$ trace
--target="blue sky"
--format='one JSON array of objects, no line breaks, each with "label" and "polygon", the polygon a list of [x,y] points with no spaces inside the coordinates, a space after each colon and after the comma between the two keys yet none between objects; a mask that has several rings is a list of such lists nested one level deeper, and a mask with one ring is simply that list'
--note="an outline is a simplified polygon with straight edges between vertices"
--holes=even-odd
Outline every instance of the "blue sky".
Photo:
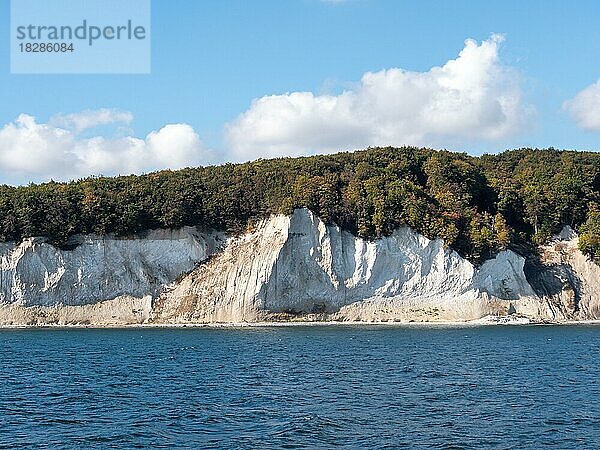
[{"label": "blue sky", "polygon": [[[600,125],[586,111],[598,107],[593,90],[569,111],[563,104],[600,79],[600,26],[600,3],[596,1],[506,1],[500,2],[368,0],[327,1],[313,0],[230,0],[218,1],[152,0],[152,72],[148,75],[10,75],[8,44],[0,47],[0,127],[13,123],[23,114],[35,117],[36,124],[61,124],[52,118],[104,109],[130,113],[124,124],[120,118],[106,126],[87,129],[76,140],[97,136],[112,140],[114,133],[144,140],[154,131],[155,147],[169,142],[170,134],[157,135],[168,124],[185,124],[186,128],[170,130],[190,145],[178,159],[180,165],[251,159],[256,157],[331,151],[339,144],[339,150],[374,142],[369,136],[384,136],[382,144],[412,144],[451,148],[477,154],[524,146],[598,150]],[[403,135],[389,130],[402,115],[386,123],[386,132],[373,132],[378,117],[369,130],[356,131],[357,141],[335,139],[343,133],[344,121],[334,133],[324,123],[283,124],[292,130],[269,140],[273,133],[247,127],[267,126],[256,118],[265,114],[265,109],[253,110],[250,102],[265,96],[302,92],[333,97],[345,91],[359,92],[362,74],[396,68],[415,73],[425,73],[458,57],[468,38],[479,44],[491,41],[493,32],[505,37],[497,40],[497,62],[503,81],[484,95],[513,95],[518,90],[520,109],[514,111],[516,124],[494,133],[491,123],[480,124],[488,131],[455,130],[431,131],[427,122],[397,125],[408,129]],[[81,176],[98,166],[83,164],[76,172],[54,170],[6,165],[0,167],[13,173],[0,181],[14,183]],[[154,159],[145,165],[119,168],[119,163],[97,169],[108,174],[161,168],[167,159]],[[245,112],[251,112],[236,136],[252,134],[252,142],[227,138],[225,130]],[[0,36],[5,43],[9,41],[10,4],[6,0],[0,3]],[[298,145],[282,145],[283,139],[293,140],[300,131],[329,138],[298,141]],[[267,125],[277,127],[278,106],[270,102],[263,107],[275,118]],[[321,107],[313,98],[299,100],[318,116]],[[403,95],[390,99],[390,109],[403,102]],[[482,83],[495,83],[499,72],[495,72]],[[232,147],[241,148],[247,144],[249,152],[231,152]],[[408,132],[412,126],[422,130],[415,135]],[[372,111],[363,105],[360,114]],[[261,154],[260,144],[270,149]],[[86,158],[80,149],[77,158]],[[200,156],[189,156],[196,149]],[[507,89],[505,83],[516,83]],[[193,140],[186,133],[194,132]]]}]

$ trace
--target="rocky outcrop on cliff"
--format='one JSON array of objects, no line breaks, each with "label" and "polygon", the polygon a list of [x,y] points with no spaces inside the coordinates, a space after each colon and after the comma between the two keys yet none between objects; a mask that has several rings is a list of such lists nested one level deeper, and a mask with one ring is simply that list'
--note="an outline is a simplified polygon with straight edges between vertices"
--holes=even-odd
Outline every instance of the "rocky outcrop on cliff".
[{"label": "rocky outcrop on cliff", "polygon": [[552,320],[593,320],[600,319],[600,267],[578,249],[578,236],[571,228],[567,226],[547,244],[541,247],[539,260],[534,261],[527,273],[528,277],[538,296],[548,304],[548,318]]},{"label": "rocky outcrop on cliff", "polygon": [[577,236],[569,228],[541,249],[539,260],[527,260],[510,250],[504,251],[478,268],[444,245],[441,240],[430,240],[407,228],[398,229],[392,235],[371,241],[361,239],[333,225],[326,224],[307,209],[298,209],[290,216],[275,216],[260,223],[254,231],[235,237],[189,228],[148,232],[147,236],[128,239],[86,236],[74,250],[60,250],[39,239],[28,239],[19,244],[0,244],[0,324],[72,324],[111,325],[138,324],[233,323],[278,320],[391,321],[464,321],[510,316],[518,320],[549,321],[595,319],[600,317],[600,268],[577,250]]}]

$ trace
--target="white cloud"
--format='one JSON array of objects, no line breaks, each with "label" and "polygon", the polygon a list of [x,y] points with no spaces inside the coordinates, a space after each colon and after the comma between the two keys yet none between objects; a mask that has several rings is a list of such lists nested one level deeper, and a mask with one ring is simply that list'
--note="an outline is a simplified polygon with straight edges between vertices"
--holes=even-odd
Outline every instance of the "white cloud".
[{"label": "white cloud", "polygon": [[78,113],[70,114],[60,114],[55,116],[50,120],[50,124],[54,126],[68,129],[78,133],[88,129],[102,125],[115,124],[124,124],[128,125],[133,121],[133,116],[130,112],[113,109],[104,108],[96,110],[86,110]]},{"label": "white cloud", "polygon": [[514,135],[528,126],[533,114],[533,108],[523,103],[518,74],[500,62],[498,50],[502,37],[494,34],[490,39],[479,43],[468,39],[457,58],[426,72],[411,72],[397,68],[365,73],[357,87],[337,95],[316,95],[310,92],[296,92],[262,97],[253,101],[250,108],[225,127],[225,136],[235,160],[245,160],[260,157],[303,154],[361,148],[379,145],[419,145],[446,146],[476,141],[496,141]]},{"label": "white cloud", "polygon": [[573,119],[580,128],[590,131],[600,131],[600,80],[578,93],[574,98],[563,103],[563,109],[569,112]]},{"label": "white cloud", "polygon": [[[143,138],[131,136],[109,138],[101,136],[86,138],[79,136],[79,131],[96,125],[108,123],[102,113],[95,116],[87,110],[81,118],[76,115],[69,115],[64,128],[56,125],[54,118],[47,123],[37,123],[34,117],[22,113],[14,122],[6,124],[0,131],[0,183],[19,184],[31,181],[66,180],[97,174],[110,175],[139,173],[168,168],[174,169],[190,166],[203,165],[212,162],[212,153],[205,148],[196,132],[188,124],[169,124]],[[123,114],[123,118],[131,117]],[[70,130],[68,124],[73,124]]]}]

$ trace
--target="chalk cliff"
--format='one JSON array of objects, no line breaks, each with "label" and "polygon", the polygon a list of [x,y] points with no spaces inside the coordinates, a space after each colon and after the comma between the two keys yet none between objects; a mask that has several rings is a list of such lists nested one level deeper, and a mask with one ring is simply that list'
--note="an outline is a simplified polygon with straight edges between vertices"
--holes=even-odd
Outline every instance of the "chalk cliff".
[{"label": "chalk cliff", "polygon": [[64,323],[119,324],[145,321],[149,316],[152,299],[161,293],[165,286],[184,276],[221,247],[226,239],[221,233],[202,233],[191,226],[176,230],[156,230],[134,238],[122,239],[111,237],[88,236],[80,237],[78,245],[73,250],[61,250],[47,243],[41,238],[29,238],[18,244],[10,243],[0,243],[0,324],[29,324]]},{"label": "chalk cliff", "polygon": [[430,240],[407,228],[398,229],[390,236],[373,241],[365,241],[333,225],[327,225],[307,209],[299,209],[291,216],[276,216],[262,222],[253,231],[238,237],[228,237],[220,233],[204,232],[189,227],[174,231],[156,230],[142,237],[127,239],[86,236],[74,250],[59,250],[39,239],[29,239],[19,244],[0,244],[0,324],[78,324],[115,325],[133,323],[169,324],[311,319],[345,321],[468,321],[490,316],[525,317],[535,321],[554,321],[595,319],[600,317],[600,268],[578,251],[576,235],[569,228],[541,250],[541,260],[531,262],[507,249],[477,268],[455,252],[444,247],[442,240]]}]

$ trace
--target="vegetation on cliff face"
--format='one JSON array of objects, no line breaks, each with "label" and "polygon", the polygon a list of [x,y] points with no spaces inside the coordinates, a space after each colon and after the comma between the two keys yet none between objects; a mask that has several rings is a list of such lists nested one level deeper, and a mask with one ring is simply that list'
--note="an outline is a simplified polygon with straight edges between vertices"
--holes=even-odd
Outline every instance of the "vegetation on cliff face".
[{"label": "vegetation on cliff face", "polygon": [[582,249],[591,255],[600,256],[600,213],[598,208],[600,187],[600,154],[568,151],[523,149],[479,157],[453,152],[406,147],[402,148],[376,148],[350,153],[257,161],[248,163],[165,171],[139,176],[89,178],[69,183],[48,183],[23,187],[0,186],[0,240],[17,241],[28,236],[45,236],[56,245],[65,246],[72,235],[87,233],[129,235],[155,228],[173,228],[189,225],[239,232],[273,213],[289,213],[296,207],[308,207],[325,220],[339,225],[362,237],[373,238],[391,233],[396,228],[407,225],[430,238],[443,238],[449,246],[474,261],[481,261],[510,245],[526,245],[543,242],[567,224],[582,231]]},{"label": "vegetation on cliff face", "polygon": [[586,221],[579,229],[580,232],[579,247],[581,251],[597,260],[600,260],[600,207],[595,203],[591,203],[588,212],[588,216]]}]

